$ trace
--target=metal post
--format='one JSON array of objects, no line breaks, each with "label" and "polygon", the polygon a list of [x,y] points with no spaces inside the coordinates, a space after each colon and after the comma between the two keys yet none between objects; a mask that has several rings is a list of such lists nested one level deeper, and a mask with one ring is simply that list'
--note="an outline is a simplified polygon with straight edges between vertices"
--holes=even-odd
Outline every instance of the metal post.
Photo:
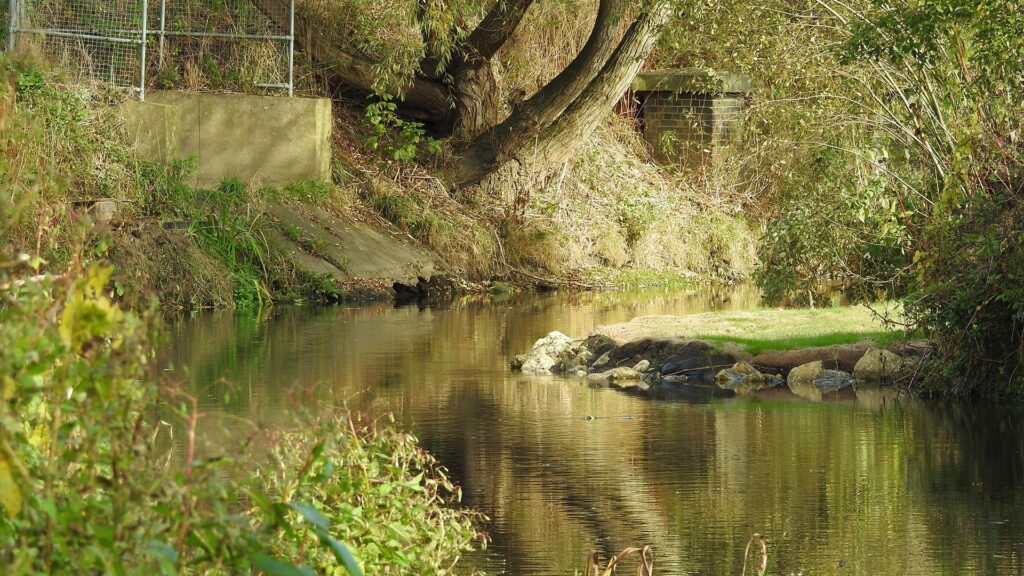
[{"label": "metal post", "polygon": [[15,45],[15,37],[17,25],[17,0],[9,0],[8,11],[9,11],[8,34],[8,44],[7,49],[9,52],[13,52]]},{"label": "metal post", "polygon": [[162,70],[164,64],[165,46],[166,16],[166,0],[161,0],[160,19],[159,51],[159,66]]},{"label": "metal post", "polygon": [[290,0],[290,7],[289,30],[289,52],[288,75],[288,89],[289,97],[294,96],[294,61],[295,39],[295,0]]},{"label": "metal post", "polygon": [[141,44],[141,49],[139,96],[140,100],[145,101],[146,76],[147,40],[148,18],[148,0],[142,0]]}]

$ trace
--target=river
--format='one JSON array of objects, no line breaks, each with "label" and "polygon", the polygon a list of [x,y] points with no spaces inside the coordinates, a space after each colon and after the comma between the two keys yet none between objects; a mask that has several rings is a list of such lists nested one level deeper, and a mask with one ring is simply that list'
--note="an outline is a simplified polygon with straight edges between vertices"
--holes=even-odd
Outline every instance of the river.
[{"label": "river", "polygon": [[[744,547],[753,532],[768,537],[772,575],[1024,575],[1024,409],[993,406],[942,406],[910,401],[875,391],[850,392],[828,402],[812,403],[788,394],[746,400],[652,401],[567,378],[522,376],[508,372],[507,361],[553,329],[578,337],[601,325],[649,314],[680,314],[757,306],[757,292],[742,288],[664,292],[559,294],[456,303],[438,307],[380,305],[315,309],[277,309],[265,316],[216,312],[173,321],[158,362],[173,377],[191,382],[205,412],[224,415],[227,426],[273,426],[288,423],[293,412],[335,405],[376,413],[393,412],[400,426],[415,433],[463,487],[465,504],[488,515],[489,548],[464,560],[464,574],[476,568],[491,574],[568,576],[579,570],[591,548],[610,554],[632,545],[652,544],[656,551],[656,575],[740,576]],[[207,443],[222,441],[210,427]]]}]

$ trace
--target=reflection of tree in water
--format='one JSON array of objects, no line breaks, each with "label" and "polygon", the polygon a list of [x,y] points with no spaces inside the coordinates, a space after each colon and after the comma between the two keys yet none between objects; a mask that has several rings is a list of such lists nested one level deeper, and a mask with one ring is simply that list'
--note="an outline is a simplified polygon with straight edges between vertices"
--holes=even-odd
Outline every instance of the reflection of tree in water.
[{"label": "reflection of tree in water", "polygon": [[918,452],[912,464],[914,478],[926,487],[923,495],[929,504],[928,522],[931,542],[944,560],[943,564],[962,573],[993,574],[1024,574],[1024,409],[1018,407],[957,405],[939,406],[925,418],[918,419],[919,434],[930,439],[927,449]]},{"label": "reflection of tree in water", "polygon": [[[1020,421],[989,412],[935,415],[924,408],[877,411],[846,401],[829,404],[751,401],[700,406],[643,400],[576,381],[529,379],[509,374],[504,362],[553,329],[584,336],[597,325],[647,314],[699,312],[720,305],[749,306],[747,296],[694,293],[677,295],[586,294],[510,300],[500,304],[461,302],[444,309],[386,306],[279,312],[269,321],[246,325],[228,315],[202,317],[177,327],[177,338],[165,357],[191,368],[196,389],[213,386],[204,408],[228,411],[267,425],[285,422],[292,411],[345,404],[362,411],[393,411],[460,480],[468,503],[491,515],[494,544],[486,556],[492,568],[502,563],[514,574],[572,573],[593,546],[610,553],[629,545],[652,543],[657,547],[659,573],[739,574],[743,547],[752,532],[767,533],[777,573],[831,574],[842,559],[851,566],[843,574],[887,574],[996,573],[994,554],[1012,554],[1013,534],[1023,533],[1019,521],[991,525],[1003,516],[1024,517]],[[239,395],[221,403],[215,381],[221,376],[239,383]]]}]

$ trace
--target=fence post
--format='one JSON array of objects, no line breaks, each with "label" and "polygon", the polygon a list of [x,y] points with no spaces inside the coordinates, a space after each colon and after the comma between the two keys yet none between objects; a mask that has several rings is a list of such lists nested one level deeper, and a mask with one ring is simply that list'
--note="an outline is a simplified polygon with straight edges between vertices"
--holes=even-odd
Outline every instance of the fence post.
[{"label": "fence post", "polygon": [[148,18],[148,0],[142,0],[141,42],[140,57],[140,72],[139,95],[140,100],[145,101],[145,96],[147,59],[147,40]]},{"label": "fence post", "polygon": [[294,96],[294,61],[295,39],[295,0],[290,0],[289,31],[289,52],[288,75],[288,89],[289,97]]},{"label": "fence post", "polygon": [[9,0],[8,9],[9,14],[8,23],[8,44],[7,49],[9,52],[13,52],[15,45],[15,36],[17,25],[17,0]]},{"label": "fence post", "polygon": [[164,64],[165,44],[166,18],[166,0],[161,0],[160,17],[159,51],[159,66],[162,70]]}]

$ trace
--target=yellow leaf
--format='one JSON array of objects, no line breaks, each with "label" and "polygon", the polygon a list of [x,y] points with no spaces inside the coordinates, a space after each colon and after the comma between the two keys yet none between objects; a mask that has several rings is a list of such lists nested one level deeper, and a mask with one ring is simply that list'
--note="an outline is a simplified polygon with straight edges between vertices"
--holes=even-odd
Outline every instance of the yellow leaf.
[{"label": "yellow leaf", "polygon": [[0,504],[10,519],[20,513],[22,506],[22,495],[19,487],[15,481],[9,465],[4,456],[0,453]]}]

